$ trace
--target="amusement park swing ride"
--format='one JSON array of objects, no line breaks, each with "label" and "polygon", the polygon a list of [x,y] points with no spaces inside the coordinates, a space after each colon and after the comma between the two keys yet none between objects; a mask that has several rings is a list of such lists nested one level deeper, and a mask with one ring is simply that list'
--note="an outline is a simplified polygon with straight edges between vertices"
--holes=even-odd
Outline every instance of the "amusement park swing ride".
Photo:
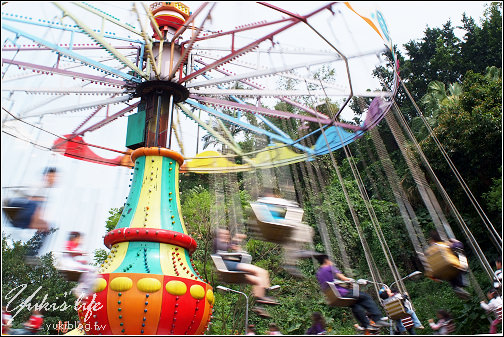
[{"label": "amusement park swing ride", "polygon": [[[209,328],[215,299],[212,288],[195,269],[191,256],[198,244],[188,233],[181,212],[179,193],[179,172],[215,174],[279,167],[313,160],[351,143],[380,122],[392,106],[399,84],[396,71],[388,91],[368,91],[370,73],[385,51],[391,52],[393,68],[397,67],[387,26],[380,11],[360,12],[348,3],[307,3],[301,14],[266,3],[201,3],[193,9],[181,2],[123,3],[54,2],[41,4],[42,12],[21,13],[10,9],[10,3],[2,4],[3,67],[2,72],[2,117],[5,134],[33,143],[37,142],[19,130],[24,124],[34,126],[38,117],[42,130],[56,137],[49,149],[71,158],[104,165],[130,167],[132,171],[130,190],[117,226],[105,235],[104,242],[110,252],[100,270],[94,294],[86,299],[102,303],[104,307],[89,318],[91,329],[85,334],[203,334]],[[98,144],[84,140],[88,135],[110,129],[117,123],[127,119],[126,150],[112,149],[106,141]],[[248,152],[241,149],[231,127],[268,139],[265,147]],[[216,149],[199,152],[199,129],[215,139],[231,153],[221,153]],[[338,110],[329,115],[312,107],[318,102],[327,103],[332,98],[341,98]],[[313,76],[313,71],[323,67],[332,68],[339,77],[338,82]],[[316,130],[302,137],[281,127],[287,122],[302,130],[314,124]],[[57,122],[84,110],[87,115],[71,128]],[[349,107],[350,100],[358,96],[365,105],[362,114],[356,115]],[[358,44],[355,34],[372,35],[375,43]],[[191,148],[196,141],[196,154],[187,156],[184,138],[190,138]],[[198,136],[187,137],[189,122],[197,124]],[[361,68],[371,57],[373,63],[362,81]],[[112,160],[96,153],[103,150],[118,153]],[[312,146],[303,145],[307,136],[319,137]],[[50,11],[55,15],[49,19],[39,16]],[[255,17],[254,22],[243,22],[243,16]],[[106,326],[104,331],[93,330],[93,326]],[[79,311],[81,321],[88,319]],[[350,32],[349,25],[359,27]]]}]

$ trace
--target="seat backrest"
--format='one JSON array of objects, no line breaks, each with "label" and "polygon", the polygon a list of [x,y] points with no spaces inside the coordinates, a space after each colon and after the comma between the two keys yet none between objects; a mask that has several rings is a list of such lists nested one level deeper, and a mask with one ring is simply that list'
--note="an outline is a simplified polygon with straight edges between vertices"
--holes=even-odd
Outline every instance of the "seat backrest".
[{"label": "seat backrest", "polygon": [[262,204],[254,203],[250,203],[251,207],[255,216],[259,222],[274,222],[275,220],[271,213],[266,205]]},{"label": "seat backrest", "polygon": [[427,261],[429,265],[432,272],[433,277],[444,280],[450,280],[456,277],[464,268],[464,267],[460,262],[459,256],[454,253],[447,244],[443,243],[435,243],[428,248],[425,253]]},{"label": "seat backrest", "polygon": [[286,220],[288,220],[296,222],[302,222],[303,214],[304,214],[304,210],[300,208],[289,207],[287,210],[285,217]]},{"label": "seat backrest", "polygon": [[21,207],[16,207],[2,206],[2,209],[5,213],[10,219],[15,219],[16,217],[16,216],[21,209]]},{"label": "seat backrest", "polygon": [[389,298],[388,298],[383,301],[383,305],[389,317],[393,320],[398,320],[406,317],[410,315],[406,313],[406,309],[403,302],[402,296],[394,296]]},{"label": "seat backrest", "polygon": [[495,310],[495,313],[498,319],[500,319],[502,322],[502,306],[499,307],[498,306]]},{"label": "seat backrest", "polygon": [[228,271],[226,265],[225,265],[221,256],[216,254],[212,254],[211,257],[218,271]]},{"label": "seat backrest", "polygon": [[414,323],[410,315],[409,315],[406,317],[401,319],[401,321],[404,327],[407,329],[411,328],[413,325],[414,327]]},{"label": "seat backrest", "polygon": [[[334,282],[328,282],[328,288],[324,291],[326,298],[327,304],[330,306],[337,306],[344,307],[353,305],[357,300],[355,297],[342,297],[336,286]],[[355,295],[356,289],[357,285],[357,295],[358,293],[358,285],[354,284],[353,292]]]},{"label": "seat backrest", "polygon": [[[233,283],[241,284],[248,283],[248,280],[246,278],[247,273],[240,271],[229,271],[226,266],[221,256],[217,254],[212,254],[211,256],[215,266],[216,266],[219,278],[222,282],[227,283]],[[243,254],[249,256],[249,254]]]},{"label": "seat backrest", "polygon": [[456,328],[454,323],[453,320],[448,320],[444,325],[446,329],[446,333],[449,334],[455,332]]}]

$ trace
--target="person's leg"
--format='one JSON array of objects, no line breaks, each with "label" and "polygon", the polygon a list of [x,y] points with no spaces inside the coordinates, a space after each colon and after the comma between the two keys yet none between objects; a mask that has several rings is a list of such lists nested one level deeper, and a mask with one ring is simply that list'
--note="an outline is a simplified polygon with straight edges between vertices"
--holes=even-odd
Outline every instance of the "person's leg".
[{"label": "person's leg", "polygon": [[396,325],[396,329],[401,333],[405,332],[406,330],[406,329],[403,324],[401,320],[400,319],[395,321]]},{"label": "person's leg", "polygon": [[238,265],[238,269],[242,271],[244,271],[253,275],[259,278],[261,281],[260,285],[266,288],[270,287],[269,271],[268,273],[268,271],[264,269],[251,264],[247,264],[239,263]]},{"label": "person's leg", "polygon": [[24,335],[25,333],[25,329],[21,329],[23,328],[19,329],[10,329],[9,331],[9,335]]},{"label": "person's leg", "polygon": [[49,226],[47,222],[42,218],[42,213],[43,213],[41,205],[41,203],[38,203],[38,206],[34,212],[30,222],[29,228],[44,232],[49,230]]},{"label": "person's leg", "polygon": [[252,290],[255,297],[265,297],[266,288],[270,287],[269,274],[267,271],[259,267],[255,266],[251,264],[245,264],[241,263],[237,265],[239,270],[247,272],[249,275],[244,276],[253,286]]},{"label": "person's leg", "polygon": [[410,327],[412,328],[407,329],[408,333],[411,335],[416,335],[416,332],[414,327]]},{"label": "person's leg", "polygon": [[359,301],[351,306],[350,307],[354,316],[363,328],[367,328],[370,324],[369,320],[366,314],[364,307],[359,304]]},{"label": "person's leg", "polygon": [[359,292],[358,302],[366,311],[370,317],[370,318],[376,322],[378,322],[383,317],[382,314],[373,300],[368,294],[361,292]]},{"label": "person's leg", "polygon": [[414,327],[418,327],[422,326],[422,324],[419,320],[415,312],[416,311],[411,310],[407,310],[407,312],[411,317],[414,324]]},{"label": "person's leg", "polygon": [[466,278],[465,272],[461,272],[453,279],[449,281],[448,281],[453,289],[456,295],[460,298],[464,300],[466,300],[470,299],[470,294],[463,288],[466,286],[466,282],[465,278]]},{"label": "person's leg", "polygon": [[461,272],[456,276],[456,277],[451,280],[448,281],[450,284],[454,289],[458,287],[464,287],[465,285],[464,279],[465,277],[465,273]]},{"label": "person's leg", "polygon": [[261,279],[255,276],[247,274],[245,277],[248,282],[248,283],[252,285],[252,293],[254,297],[264,297],[265,295],[265,288],[261,286]]}]

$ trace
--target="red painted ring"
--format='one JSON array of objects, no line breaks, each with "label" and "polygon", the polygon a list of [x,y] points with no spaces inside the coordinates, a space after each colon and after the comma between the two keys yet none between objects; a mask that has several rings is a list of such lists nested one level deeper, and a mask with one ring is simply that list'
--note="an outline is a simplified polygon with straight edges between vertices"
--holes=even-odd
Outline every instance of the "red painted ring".
[{"label": "red painted ring", "polygon": [[163,229],[149,228],[128,228],[121,228],[112,230],[105,235],[104,242],[107,248],[111,248],[111,246],[117,243],[129,241],[144,241],[165,243],[179,246],[188,250],[191,255],[197,249],[197,243],[193,238],[188,235],[175,231]]}]

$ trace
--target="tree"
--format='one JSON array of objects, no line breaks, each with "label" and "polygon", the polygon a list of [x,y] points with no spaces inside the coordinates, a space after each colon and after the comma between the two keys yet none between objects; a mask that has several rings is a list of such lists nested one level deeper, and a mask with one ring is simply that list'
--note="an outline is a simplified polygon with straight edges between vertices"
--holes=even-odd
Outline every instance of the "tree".
[{"label": "tree", "polygon": [[[447,108],[454,107],[459,101],[462,94],[462,86],[458,83],[448,84],[448,92],[445,87],[445,84],[439,81],[434,81],[429,84],[427,94],[423,96],[420,102],[424,107],[423,114],[431,128],[435,128],[439,122],[437,120],[443,108]],[[418,140],[423,140],[430,134],[420,116],[413,118],[411,122],[413,130]]]},{"label": "tree", "polygon": [[469,70],[479,73],[483,73],[487,67],[491,66],[500,67],[502,63],[502,2],[493,2],[488,5],[485,11],[481,27],[479,27],[471,17],[467,17],[464,13],[462,20],[463,24],[461,28],[466,31],[463,42],[461,46],[461,54],[463,58],[460,63],[460,72],[463,74]]},{"label": "tree", "polygon": [[404,74],[402,77],[405,81],[415,101],[419,101],[421,97],[427,93],[429,83],[436,80],[446,83],[453,83],[459,81],[462,75],[459,66],[461,60],[460,41],[455,35],[450,20],[440,28],[426,28],[424,38],[419,42],[411,41],[404,45],[409,57],[403,64],[401,70]]},{"label": "tree", "polygon": [[[33,245],[35,237],[25,243],[18,241],[9,243],[9,238],[2,232],[2,304],[7,306],[14,318],[12,328],[22,328],[22,324],[27,321],[31,313],[30,308],[37,304],[43,308],[44,320],[42,332],[46,334],[57,334],[58,322],[75,324],[78,320],[77,312],[75,308],[76,300],[71,291],[76,284],[63,279],[53,265],[52,254],[47,254],[41,258],[41,263],[37,265],[25,265],[24,257]],[[22,305],[26,299],[28,304]],[[32,294],[33,298],[29,299]]]},{"label": "tree", "polygon": [[[502,150],[502,81],[501,76],[495,76],[495,68],[489,68],[486,75],[468,71],[462,84],[463,91],[458,101],[453,104],[441,106],[438,119],[438,125],[434,130],[437,137],[473,193],[480,201],[483,194],[488,192],[492,186],[493,180],[500,176],[499,170],[501,166]],[[464,205],[467,199],[455,179],[447,163],[443,158],[432,138],[426,138],[422,145],[424,151],[431,164],[441,181],[452,190],[451,198],[459,205]],[[500,218],[494,214],[494,223],[500,223]]]}]

